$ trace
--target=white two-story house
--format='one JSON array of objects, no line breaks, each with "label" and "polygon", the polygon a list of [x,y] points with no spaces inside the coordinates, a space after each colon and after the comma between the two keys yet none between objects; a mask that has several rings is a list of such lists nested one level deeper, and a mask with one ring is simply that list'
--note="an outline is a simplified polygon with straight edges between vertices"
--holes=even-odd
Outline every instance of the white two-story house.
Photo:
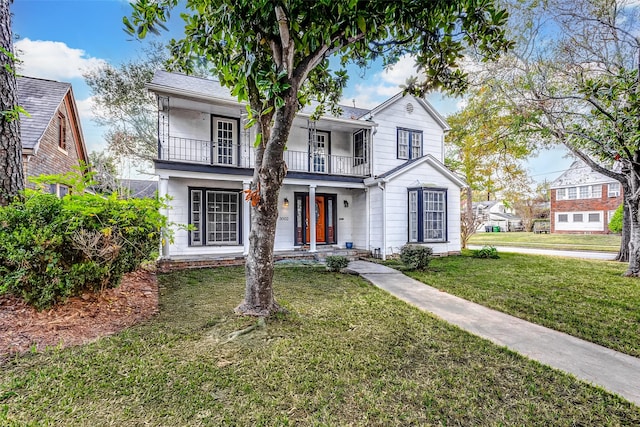
[{"label": "white two-story house", "polygon": [[[311,110],[300,112],[295,119],[284,155],[288,169],[280,194],[279,211],[275,242],[275,251],[303,250],[313,252],[324,249],[351,247],[370,251],[385,257],[398,252],[405,243],[427,244],[438,254],[458,253],[460,249],[460,189],[467,184],[444,166],[444,134],[450,127],[426,100],[399,94],[371,110],[344,107],[341,117],[324,116],[318,121],[310,120]],[[243,193],[249,186],[253,175],[255,128],[245,129],[246,108],[216,81],[159,71],[147,88],[158,97],[158,158],[155,163],[160,195],[170,195],[169,221],[191,225],[190,230],[177,229],[173,242],[164,244],[163,257],[167,259],[195,258],[199,256],[247,253],[249,244],[250,206]]]}]

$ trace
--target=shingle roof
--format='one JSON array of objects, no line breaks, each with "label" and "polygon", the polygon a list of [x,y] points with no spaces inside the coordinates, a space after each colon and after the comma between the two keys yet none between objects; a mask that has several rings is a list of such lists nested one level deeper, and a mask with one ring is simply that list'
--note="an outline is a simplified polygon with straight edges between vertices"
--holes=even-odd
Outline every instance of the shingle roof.
[{"label": "shingle roof", "polygon": [[562,175],[552,182],[550,188],[560,188],[570,186],[595,184],[596,183],[601,183],[616,182],[615,180],[592,170],[590,167],[581,160],[575,160],[569,168]]},{"label": "shingle roof", "polygon": [[121,188],[127,190],[130,196],[136,198],[154,198],[158,187],[158,182],[151,180],[143,180],[123,179],[119,181],[119,183]]},{"label": "shingle roof", "polygon": [[[163,87],[170,91],[175,89],[196,95],[213,97],[237,102],[237,98],[231,95],[230,90],[222,85],[216,80],[176,73],[172,73],[161,70],[157,70],[150,84],[154,89]],[[337,118],[348,119],[358,119],[370,112],[371,110],[344,105],[340,105],[343,113]],[[311,115],[315,109],[315,104],[304,107],[303,112]]]},{"label": "shingle roof", "polygon": [[18,99],[18,103],[29,113],[30,117],[20,114],[21,140],[23,148],[28,149],[33,149],[37,144],[47,128],[52,118],[59,107],[68,91],[70,90],[71,84],[49,80],[21,76],[17,77]]},{"label": "shingle roof", "polygon": [[228,89],[222,86],[218,81],[199,77],[191,76],[179,73],[172,73],[161,70],[157,70],[154,74],[151,85],[166,87],[168,89],[178,89],[182,91],[189,92],[198,95],[207,95],[230,100],[237,101],[237,98],[233,97]]}]

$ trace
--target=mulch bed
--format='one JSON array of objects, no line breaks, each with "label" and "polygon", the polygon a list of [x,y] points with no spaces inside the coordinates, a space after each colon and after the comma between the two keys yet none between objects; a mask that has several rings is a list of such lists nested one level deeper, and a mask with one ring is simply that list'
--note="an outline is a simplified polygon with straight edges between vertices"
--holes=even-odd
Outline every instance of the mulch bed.
[{"label": "mulch bed", "polygon": [[35,348],[39,351],[55,346],[63,347],[83,344],[104,336],[113,334],[149,318],[158,312],[158,288],[155,273],[143,269],[124,275],[120,287],[97,293],[86,293],[80,296],[71,298],[64,304],[39,312],[20,299],[12,296],[0,296],[0,362],[17,353],[22,353]]}]

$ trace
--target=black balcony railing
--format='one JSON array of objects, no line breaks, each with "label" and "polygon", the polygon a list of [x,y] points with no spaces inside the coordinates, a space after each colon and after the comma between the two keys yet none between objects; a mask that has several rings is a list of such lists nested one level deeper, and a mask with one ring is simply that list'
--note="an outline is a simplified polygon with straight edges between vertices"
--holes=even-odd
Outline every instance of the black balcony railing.
[{"label": "black balcony railing", "polygon": [[[160,160],[242,168],[252,168],[255,164],[255,153],[252,146],[241,144],[223,144],[212,141],[207,141],[188,138],[170,137],[165,143],[160,145]],[[289,171],[318,173],[323,174],[364,177],[369,175],[369,165],[364,157],[343,156],[333,155],[320,152],[299,151],[285,150],[284,159]]]}]

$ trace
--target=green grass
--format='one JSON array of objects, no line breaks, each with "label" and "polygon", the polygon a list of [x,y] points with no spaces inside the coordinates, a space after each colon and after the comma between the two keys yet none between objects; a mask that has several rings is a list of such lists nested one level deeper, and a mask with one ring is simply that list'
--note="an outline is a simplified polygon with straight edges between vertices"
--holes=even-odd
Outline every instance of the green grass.
[{"label": "green grass", "polygon": [[308,268],[283,268],[276,271],[275,287],[279,300],[291,313],[268,320],[266,327],[224,344],[229,333],[250,325],[254,321],[231,314],[243,294],[243,270],[236,268],[179,272],[161,276],[161,313],[153,320],[122,333],[85,346],[22,356],[4,364],[0,381],[0,425],[181,426],[281,426],[292,425],[335,426],[482,425],[568,426],[573,425],[614,426],[640,424],[640,409],[624,400],[466,333],[401,302],[357,277]]},{"label": "green grass", "polygon": [[640,358],[640,279],[621,277],[626,268],[626,264],[613,262],[572,259],[554,257],[499,253],[500,259],[478,259],[467,256],[447,257],[433,259],[428,272],[406,272],[412,277],[444,291],[532,322],[635,356]]},{"label": "green grass", "polygon": [[602,235],[594,234],[588,235],[566,234],[535,234],[531,232],[512,232],[508,233],[477,233],[471,236],[468,244],[475,245],[508,246],[541,248],[552,249],[599,251],[618,252],[620,245],[620,236],[611,234],[607,235]]}]

